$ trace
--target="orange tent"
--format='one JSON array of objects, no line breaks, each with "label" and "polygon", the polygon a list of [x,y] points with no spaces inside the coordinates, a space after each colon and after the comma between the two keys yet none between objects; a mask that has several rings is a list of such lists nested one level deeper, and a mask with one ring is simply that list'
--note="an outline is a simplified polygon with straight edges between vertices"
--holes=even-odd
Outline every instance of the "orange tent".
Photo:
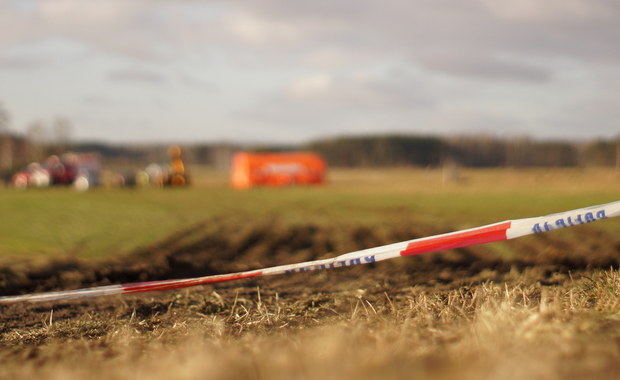
[{"label": "orange tent", "polygon": [[255,153],[239,152],[233,158],[231,172],[231,182],[233,187],[237,189],[245,189],[257,186],[282,186],[296,184],[319,184],[324,182],[327,166],[323,159],[318,154],[310,153]]}]

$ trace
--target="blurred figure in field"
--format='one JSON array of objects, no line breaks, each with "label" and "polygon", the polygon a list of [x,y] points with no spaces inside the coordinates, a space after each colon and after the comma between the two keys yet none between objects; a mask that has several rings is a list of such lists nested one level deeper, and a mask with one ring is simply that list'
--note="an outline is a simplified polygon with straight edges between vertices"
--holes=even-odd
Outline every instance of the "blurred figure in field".
[{"label": "blurred figure in field", "polygon": [[182,158],[182,151],[179,146],[173,145],[168,150],[168,154],[171,160],[169,172],[168,179],[166,184],[174,187],[184,186],[188,184],[187,175],[184,164]]},{"label": "blurred figure in field", "polygon": [[162,166],[158,164],[152,163],[145,168],[145,171],[149,177],[151,185],[158,188],[163,187],[164,183],[164,179],[165,171]]},{"label": "blurred figure in field", "polygon": [[39,163],[33,162],[28,165],[24,170],[20,171],[13,175],[11,181],[14,187],[21,189],[29,187],[34,187],[39,188],[46,187],[50,185],[50,176],[49,172],[42,167]]},{"label": "blurred figure in field", "polygon": [[52,185],[72,185],[77,177],[79,160],[76,154],[71,153],[67,153],[60,157],[53,155],[47,158],[44,164],[44,166],[50,174]]},{"label": "blurred figure in field", "polygon": [[33,162],[27,166],[27,170],[30,174],[30,179],[29,177],[30,182],[29,186],[41,188],[44,187],[48,187],[50,184],[50,177],[49,172],[42,167],[39,163]]}]

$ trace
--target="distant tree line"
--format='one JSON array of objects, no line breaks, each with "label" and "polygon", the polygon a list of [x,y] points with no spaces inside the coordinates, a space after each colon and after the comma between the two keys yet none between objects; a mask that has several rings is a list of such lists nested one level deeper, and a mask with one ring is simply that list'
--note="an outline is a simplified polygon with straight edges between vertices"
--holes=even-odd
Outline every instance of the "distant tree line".
[{"label": "distant tree line", "polygon": [[473,167],[571,167],[586,163],[582,154],[582,148],[577,144],[568,142],[552,141],[536,141],[526,138],[504,140],[487,137],[462,137],[444,140],[445,150],[444,159],[451,160],[464,166]]},{"label": "distant tree line", "polygon": [[[620,167],[620,140],[600,140],[585,142],[549,141],[539,141],[527,138],[503,139],[490,136],[471,136],[449,137],[398,135],[378,136],[353,136],[325,139],[299,145],[244,145],[231,143],[189,144],[182,145],[184,158],[190,164],[208,165],[226,171],[234,154],[240,151],[268,152],[311,151],[321,154],[331,167],[391,167],[395,166],[418,167],[436,167],[448,164],[469,167],[578,167],[594,166]],[[166,152],[167,144],[124,145],[100,143],[80,143],[65,141],[61,144],[54,142],[47,143],[0,132],[0,172],[11,172],[30,162],[40,160],[49,154],[60,154],[64,151],[98,153],[106,165],[125,167],[129,166],[138,167],[152,162],[161,163],[168,159]]]},{"label": "distant tree line", "polygon": [[439,166],[448,163],[471,167],[565,167],[588,166],[618,166],[620,162],[620,141],[596,141],[581,143],[557,141],[538,141],[527,138],[503,139],[487,136],[439,137],[391,135],[387,136],[347,137],[316,141],[301,148],[321,153],[330,165],[346,167],[367,166]]},{"label": "distant tree line", "polygon": [[[190,163],[208,165],[224,170],[229,168],[232,156],[239,151],[269,152],[304,151],[312,151],[321,154],[331,167],[390,167],[394,166],[437,167],[450,163],[466,167],[575,167],[595,166],[620,167],[620,140],[600,140],[585,142],[549,141],[540,141],[527,138],[502,139],[489,136],[470,136],[448,137],[400,135],[384,135],[382,136],[353,136],[325,139],[299,145],[244,145],[229,143],[197,144],[187,144],[183,146],[185,159]],[[147,145],[133,146],[99,144],[72,144],[75,150],[101,153],[105,161],[121,163],[155,161],[166,158],[165,153],[167,145]]]},{"label": "distant tree line", "polygon": [[303,147],[303,149],[316,152],[322,155],[329,164],[333,166],[353,167],[358,166],[423,166],[436,165],[440,164],[445,150],[445,144],[440,138],[432,137],[390,135],[392,136],[374,136],[338,138],[313,142]]}]

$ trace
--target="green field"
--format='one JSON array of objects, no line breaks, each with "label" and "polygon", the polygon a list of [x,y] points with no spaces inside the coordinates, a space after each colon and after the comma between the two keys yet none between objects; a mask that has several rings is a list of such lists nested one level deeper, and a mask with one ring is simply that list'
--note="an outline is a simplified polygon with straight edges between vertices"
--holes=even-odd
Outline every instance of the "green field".
[{"label": "green field", "polygon": [[[195,167],[195,186],[182,189],[95,189],[81,194],[65,188],[20,191],[8,188],[0,190],[0,253],[5,259],[24,258],[35,260],[48,257],[71,256],[82,258],[98,258],[127,254],[140,247],[154,243],[186,227],[199,222],[219,223],[217,219],[235,217],[242,228],[244,219],[251,223],[261,220],[275,220],[286,225],[305,224],[334,225],[341,223],[353,223],[372,227],[385,224],[419,222],[442,229],[463,228],[510,219],[534,216],[613,201],[620,198],[620,172],[599,169],[463,170],[458,182],[445,182],[441,170],[409,169],[381,169],[331,170],[327,184],[319,187],[263,188],[237,192],[228,187],[226,174]],[[614,230],[620,226],[620,221],[606,221],[600,228]]]},{"label": "green field", "polygon": [[[21,379],[278,379],[409,379],[413,377],[447,379],[617,379],[620,375],[620,217],[510,241],[393,259],[367,265],[243,280],[170,291],[57,302],[3,304],[0,308],[0,378]],[[446,181],[441,170],[409,169],[331,170],[328,183],[319,187],[264,188],[237,192],[228,187],[226,174],[193,167],[194,186],[182,189],[97,189],[83,193],[60,188],[30,191],[0,189],[0,289],[4,295],[63,290],[121,283],[202,276],[318,259],[364,248],[511,219],[536,216],[620,200],[620,172],[596,169],[461,170],[458,181]]]}]

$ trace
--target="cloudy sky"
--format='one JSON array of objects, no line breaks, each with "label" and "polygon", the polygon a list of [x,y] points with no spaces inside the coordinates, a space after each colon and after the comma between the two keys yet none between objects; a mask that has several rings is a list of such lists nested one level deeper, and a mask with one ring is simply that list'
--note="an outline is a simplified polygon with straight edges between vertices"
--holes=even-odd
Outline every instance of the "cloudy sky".
[{"label": "cloudy sky", "polygon": [[0,0],[0,104],[10,113],[9,128],[23,134],[36,123],[51,129],[58,116],[70,120],[73,140],[100,140],[112,142],[175,141],[301,142],[325,136],[388,133],[408,133],[444,135],[486,133],[502,137],[521,136],[570,139],[610,138],[620,135],[620,1],[614,0],[338,0],[293,1],[289,0],[219,1],[177,0]]}]

